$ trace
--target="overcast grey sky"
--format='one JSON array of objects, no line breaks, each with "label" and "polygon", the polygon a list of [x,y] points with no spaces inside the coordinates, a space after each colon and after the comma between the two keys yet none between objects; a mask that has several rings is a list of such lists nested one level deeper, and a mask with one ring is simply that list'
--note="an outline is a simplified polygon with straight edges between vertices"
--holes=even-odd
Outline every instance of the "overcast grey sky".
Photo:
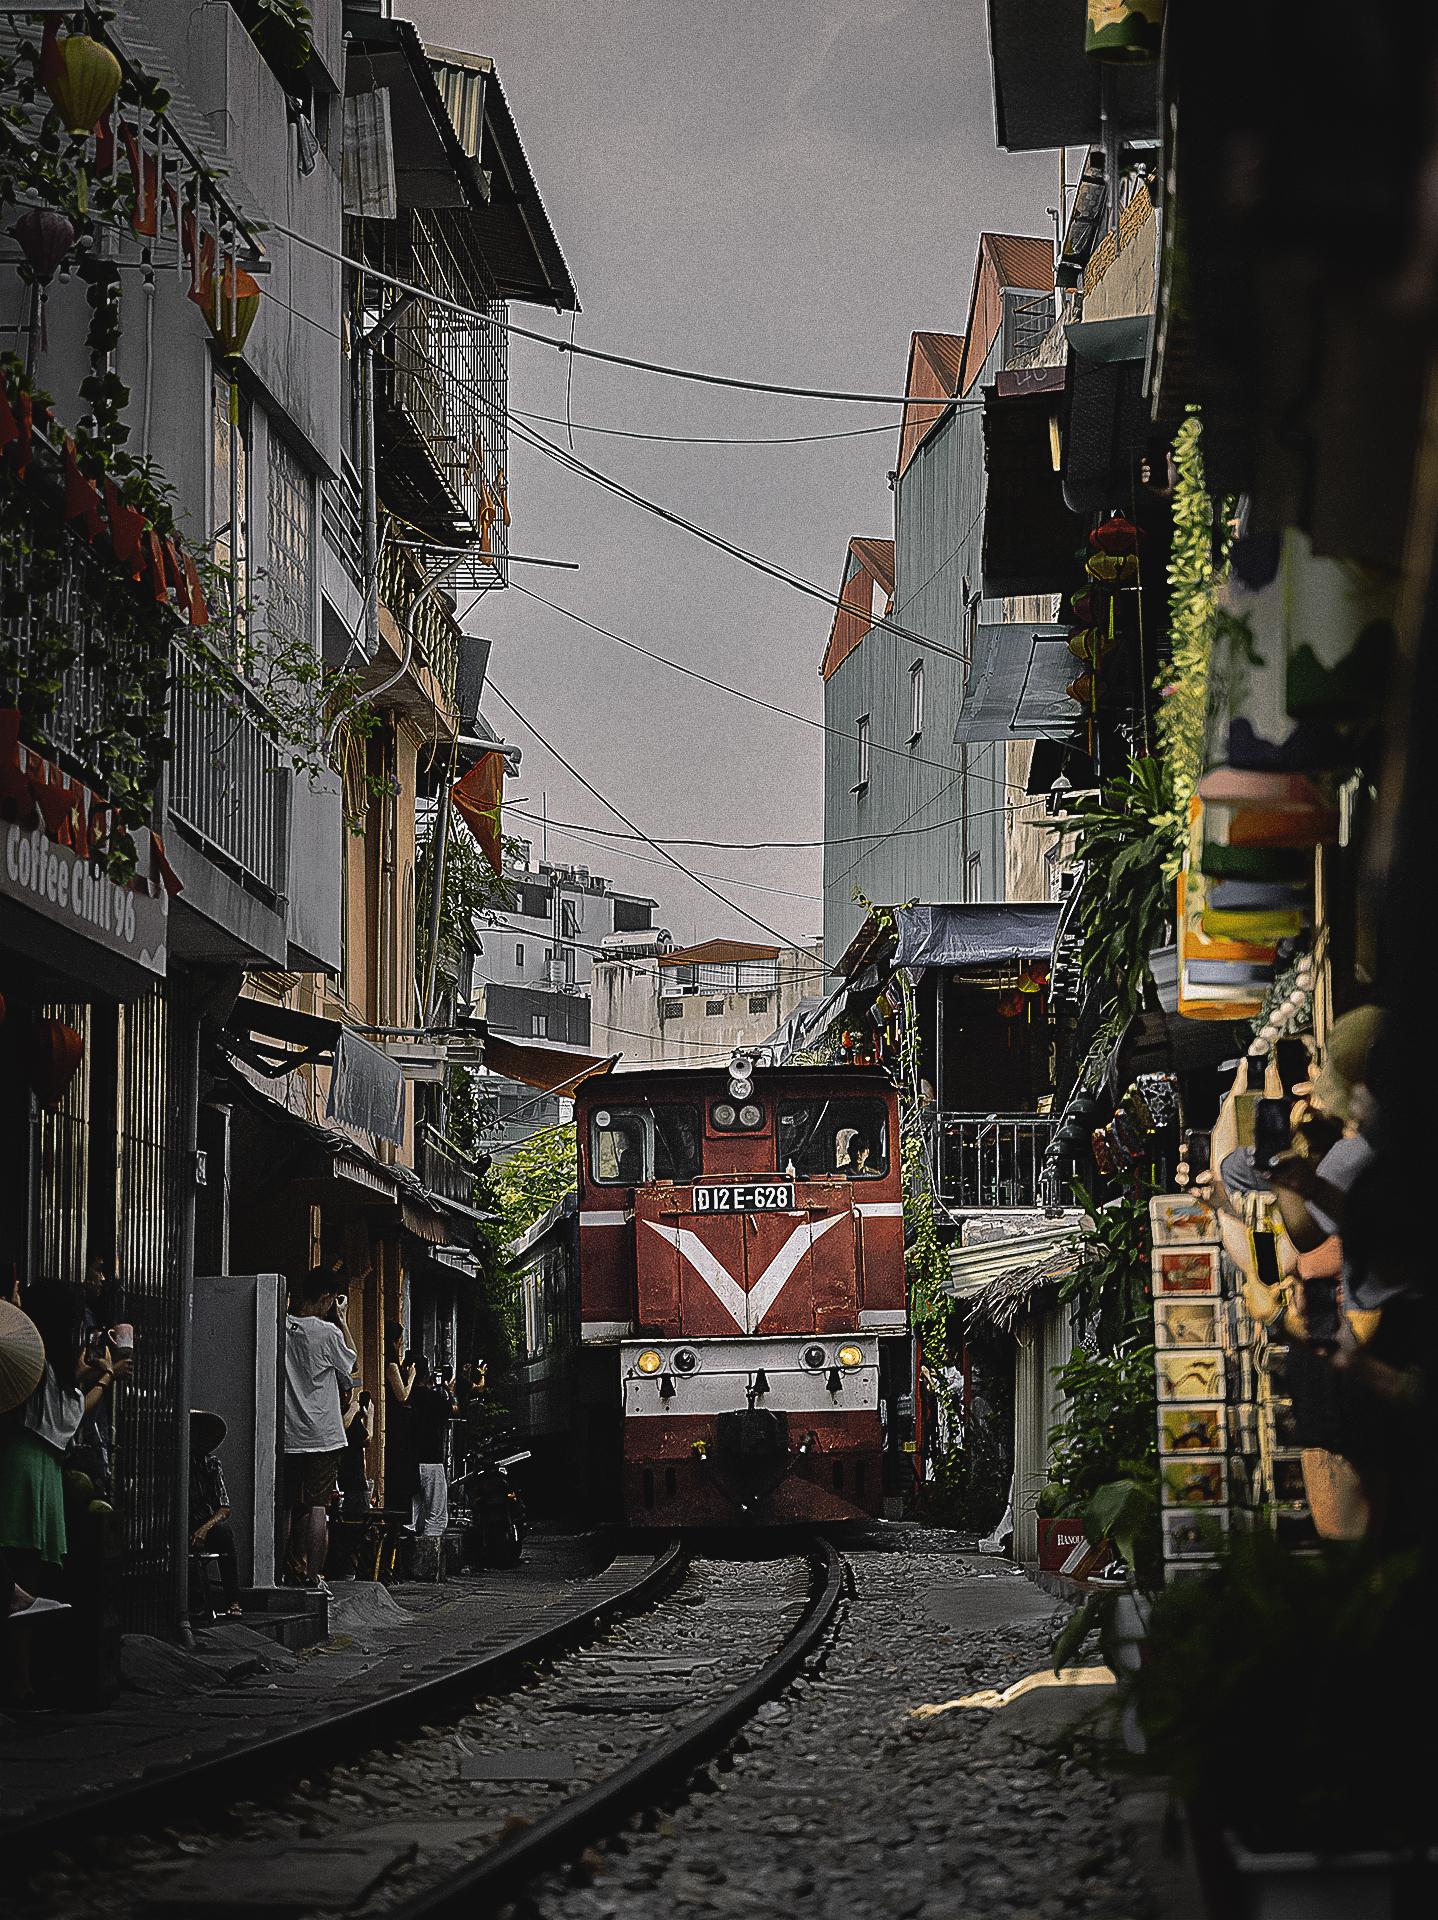
[{"label": "overcast grey sky", "polygon": [[[781,384],[902,392],[910,331],[962,328],[979,231],[1047,232],[1058,183],[1056,155],[1006,156],[995,151],[983,0],[726,0],[398,0],[428,40],[492,56],[580,296],[579,343]],[[513,590],[488,597],[470,624],[495,640],[490,678],[584,775],[650,833],[733,841],[820,840],[822,733],[718,693],[601,638]],[[511,438],[512,550],[579,560],[579,574],[516,566],[511,578],[599,624],[818,720],[829,610],[576,477]],[[669,445],[575,433],[580,458],[729,539],[835,592],[849,534],[890,535],[897,427],[857,437],[775,448]],[[721,934],[766,938],[737,908],[795,939],[818,933],[820,848],[748,852],[674,848],[737,905],[731,909],[633,843],[550,832],[549,850],[661,901],[659,919],[682,942]],[[828,432],[898,420],[896,410],[738,395],[575,360],[569,401],[573,420],[661,433],[767,435]],[[525,755],[506,799],[569,822],[621,826],[494,700],[488,717]],[[510,357],[510,407],[563,417],[567,360],[545,348],[515,340]],[[519,307],[513,318],[563,335],[569,321]],[[532,832],[511,812],[510,832]]]}]

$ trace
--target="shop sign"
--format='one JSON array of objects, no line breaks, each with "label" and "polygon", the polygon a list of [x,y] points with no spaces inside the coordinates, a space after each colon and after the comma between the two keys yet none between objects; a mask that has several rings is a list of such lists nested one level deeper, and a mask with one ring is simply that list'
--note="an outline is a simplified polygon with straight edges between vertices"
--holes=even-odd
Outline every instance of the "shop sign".
[{"label": "shop sign", "polygon": [[100,797],[39,754],[12,739],[0,742],[0,897],[30,911],[69,935],[77,934],[158,977],[165,976],[169,895],[160,873],[161,864],[151,834],[131,833],[138,859],[136,877],[128,884],[114,882],[100,869],[91,852],[92,841],[108,823],[109,807]]}]

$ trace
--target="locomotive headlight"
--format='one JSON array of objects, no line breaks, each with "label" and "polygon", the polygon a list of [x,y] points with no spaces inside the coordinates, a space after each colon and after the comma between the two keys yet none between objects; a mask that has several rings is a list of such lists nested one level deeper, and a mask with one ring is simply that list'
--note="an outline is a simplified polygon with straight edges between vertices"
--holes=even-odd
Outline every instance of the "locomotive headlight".
[{"label": "locomotive headlight", "polygon": [[650,1349],[640,1353],[635,1364],[640,1373],[647,1376],[651,1376],[659,1372],[663,1363],[661,1354],[657,1351]]},{"label": "locomotive headlight", "polygon": [[821,1371],[827,1364],[827,1355],[825,1349],[816,1343],[804,1347],[800,1355],[800,1365],[810,1372]]},{"label": "locomotive headlight", "polygon": [[747,1129],[757,1128],[762,1122],[762,1110],[757,1104],[746,1104],[739,1110],[738,1119],[741,1126]]},{"label": "locomotive headlight", "polygon": [[715,1126],[721,1129],[732,1128],[735,1124],[737,1116],[735,1107],[728,1103],[719,1103],[712,1109],[712,1118]]},{"label": "locomotive headlight", "polygon": [[862,1349],[855,1345],[849,1344],[840,1347],[837,1354],[838,1365],[846,1369],[861,1367],[864,1357]]},{"label": "locomotive headlight", "polygon": [[747,1101],[753,1093],[754,1085],[752,1078],[747,1075],[733,1075],[728,1082],[731,1097],[736,1101]]},{"label": "locomotive headlight", "polygon": [[694,1349],[683,1347],[675,1350],[671,1358],[671,1365],[674,1372],[681,1375],[691,1375],[699,1369],[700,1357]]}]

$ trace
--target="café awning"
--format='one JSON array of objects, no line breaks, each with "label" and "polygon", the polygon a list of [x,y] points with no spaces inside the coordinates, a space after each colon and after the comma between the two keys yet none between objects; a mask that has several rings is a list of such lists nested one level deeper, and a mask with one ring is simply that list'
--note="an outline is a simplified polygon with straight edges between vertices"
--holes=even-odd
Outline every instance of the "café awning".
[{"label": "caf\u00e9 awning", "polygon": [[266,1078],[277,1079],[303,1065],[317,1064],[331,1067],[326,1118],[399,1145],[403,1144],[406,1099],[404,1074],[400,1064],[341,1023],[287,1007],[240,996],[226,1023],[233,1053]]},{"label": "caf\u00e9 awning", "polygon": [[959,905],[916,905],[897,908],[898,945],[894,965],[911,968],[938,967],[963,968],[988,966],[1014,960],[1046,957],[1052,950],[1060,909],[1058,903],[996,902]]},{"label": "caf\u00e9 awning", "polygon": [[1072,583],[1084,534],[1067,507],[1055,461],[1056,426],[1064,391],[1065,370],[1060,367],[1019,370],[999,374],[996,385],[984,391],[983,436],[987,479],[982,522],[983,593],[988,598],[1060,592]]},{"label": "caf\u00e9 awning", "polygon": [[521,1042],[490,1032],[484,1043],[483,1057],[485,1066],[494,1073],[546,1092],[568,1094],[589,1077],[609,1071],[620,1055],[600,1056],[558,1045],[535,1040]]},{"label": "caf\u00e9 awning", "polygon": [[1117,135],[1152,137],[1157,131],[1157,68],[1151,63],[1118,64],[1092,59],[1085,52],[1086,0],[987,0],[997,145],[1007,151],[1028,151],[1087,145],[1099,137],[1105,122]]},{"label": "caf\u00e9 awning", "polygon": [[1144,314],[1072,323],[1065,328],[1070,357],[1063,421],[1063,496],[1070,510],[1081,515],[1105,510],[1115,499],[1126,498],[1134,462],[1143,449],[1150,427],[1149,408],[1143,387],[1152,320]]}]

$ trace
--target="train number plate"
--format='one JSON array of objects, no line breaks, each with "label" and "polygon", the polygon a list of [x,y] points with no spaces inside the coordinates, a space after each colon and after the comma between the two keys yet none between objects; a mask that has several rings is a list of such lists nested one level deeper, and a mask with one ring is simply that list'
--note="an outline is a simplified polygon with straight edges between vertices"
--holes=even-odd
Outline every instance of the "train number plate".
[{"label": "train number plate", "polygon": [[693,1188],[693,1208],[696,1213],[729,1214],[759,1212],[786,1212],[794,1209],[794,1187],[792,1183],[740,1182],[699,1186]]}]

